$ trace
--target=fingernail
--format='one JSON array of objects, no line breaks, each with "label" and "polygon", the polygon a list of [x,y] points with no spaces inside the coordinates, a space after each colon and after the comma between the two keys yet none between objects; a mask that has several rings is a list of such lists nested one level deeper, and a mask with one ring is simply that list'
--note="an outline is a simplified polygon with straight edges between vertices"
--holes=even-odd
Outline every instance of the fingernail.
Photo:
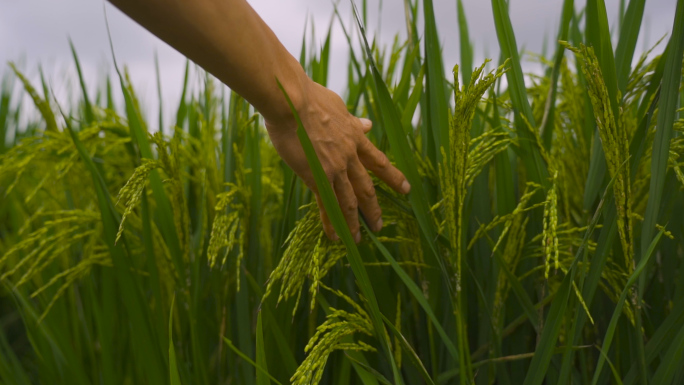
[{"label": "fingernail", "polygon": [[383,225],[383,221],[381,217],[377,222],[375,228],[375,230],[376,232],[381,230]]},{"label": "fingernail", "polygon": [[371,127],[372,125],[372,121],[368,119],[364,118],[359,118],[360,122],[366,127]]},{"label": "fingernail", "polygon": [[411,187],[408,181],[406,180],[402,183],[401,188],[403,194],[407,194],[410,192],[411,188]]},{"label": "fingernail", "polygon": [[361,233],[359,232],[357,232],[354,238],[356,243],[359,243],[361,240]]}]

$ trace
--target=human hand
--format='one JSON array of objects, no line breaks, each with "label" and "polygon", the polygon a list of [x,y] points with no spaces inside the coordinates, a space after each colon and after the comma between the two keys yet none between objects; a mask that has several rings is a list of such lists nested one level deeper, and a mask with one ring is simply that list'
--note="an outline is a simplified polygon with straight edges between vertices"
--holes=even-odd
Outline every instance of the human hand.
[{"label": "human hand", "polygon": [[[357,244],[361,238],[358,214],[359,207],[371,230],[378,231],[382,228],[381,208],[378,203],[372,180],[367,170],[371,171],[398,193],[407,194],[410,190],[410,185],[403,174],[390,163],[386,155],[375,147],[364,134],[370,131],[372,124],[371,120],[355,117],[349,113],[343,100],[334,92],[312,81],[307,78],[300,93],[293,98],[295,107],[337,198],[350,230]],[[328,237],[333,240],[339,239],[326,213],[301,144],[296,134],[297,124],[292,115],[276,119],[266,119],[266,128],[277,151],[282,158],[315,194],[320,212],[324,230]]]}]

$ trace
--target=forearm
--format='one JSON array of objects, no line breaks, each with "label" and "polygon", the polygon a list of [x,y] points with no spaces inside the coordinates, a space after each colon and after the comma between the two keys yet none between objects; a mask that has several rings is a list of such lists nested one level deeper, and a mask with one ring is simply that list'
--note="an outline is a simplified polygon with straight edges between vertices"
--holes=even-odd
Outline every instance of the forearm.
[{"label": "forearm", "polygon": [[285,49],[271,30],[245,0],[111,0],[109,1],[141,25],[215,76],[246,99],[268,120],[280,120],[291,114],[275,80],[277,77],[295,103],[300,104],[309,80],[300,65]]},{"label": "forearm", "polygon": [[130,17],[211,73],[249,101],[264,116],[271,141],[282,158],[315,194],[320,209],[324,230],[331,239],[336,239],[335,231],[324,209],[306,156],[297,135],[292,135],[297,127],[284,96],[277,87],[277,77],[292,100],[337,198],[351,232],[357,243],[361,238],[358,212],[359,208],[374,231],[382,229],[381,210],[376,197],[373,181],[368,173],[368,169],[399,193],[407,194],[411,188],[403,174],[391,164],[385,154],[378,150],[365,135],[373,126],[370,120],[356,118],[349,113],[343,100],[335,93],[309,79],[299,64],[284,48],[270,29],[244,0],[109,0]]}]

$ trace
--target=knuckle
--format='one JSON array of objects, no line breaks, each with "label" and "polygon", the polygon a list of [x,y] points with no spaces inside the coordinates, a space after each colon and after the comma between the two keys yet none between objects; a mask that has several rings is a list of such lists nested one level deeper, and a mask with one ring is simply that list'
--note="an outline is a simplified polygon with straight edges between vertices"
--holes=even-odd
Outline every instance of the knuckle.
[{"label": "knuckle", "polygon": [[376,159],[376,164],[379,169],[387,169],[390,165],[390,163],[388,157],[383,153],[378,151],[378,155]]},{"label": "knuckle", "polygon": [[346,174],[347,170],[347,167],[345,163],[341,162],[336,162],[336,163],[329,165],[328,166],[324,168],[326,173],[326,175],[331,182],[333,182],[337,177],[337,176]]},{"label": "knuckle", "polygon": [[363,187],[362,193],[363,197],[367,199],[371,199],[376,197],[376,193],[374,185],[372,183],[368,183],[367,185]]},{"label": "knuckle", "polygon": [[346,203],[345,208],[347,212],[353,212],[357,210],[358,205],[358,201],[356,197],[350,197],[348,202]]},{"label": "knuckle", "polygon": [[331,184],[333,183],[335,179],[338,174],[338,170],[337,172],[336,168],[330,167],[325,169],[325,173],[328,180]]}]

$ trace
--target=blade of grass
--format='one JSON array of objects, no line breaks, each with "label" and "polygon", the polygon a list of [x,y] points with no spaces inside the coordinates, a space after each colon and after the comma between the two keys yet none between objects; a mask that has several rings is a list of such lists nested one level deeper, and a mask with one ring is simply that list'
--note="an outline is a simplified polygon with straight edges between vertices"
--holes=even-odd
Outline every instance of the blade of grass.
[{"label": "blade of grass", "polygon": [[646,255],[648,241],[652,238],[659,213],[667,169],[667,164],[671,139],[673,134],[673,124],[676,116],[678,93],[681,79],[682,61],[684,53],[684,0],[678,0],[672,32],[669,44],[671,48],[665,64],[657,118],[655,139],[653,143],[652,158],[650,171],[651,179],[647,206],[642,227],[641,237],[642,241],[641,254]]},{"label": "blade of grass", "polygon": [[155,332],[148,321],[152,318],[149,314],[150,309],[145,302],[138,283],[132,275],[130,258],[124,250],[121,243],[115,244],[120,218],[114,207],[105,182],[77,134],[71,127],[68,117],[64,116],[66,124],[66,129],[69,133],[81,159],[91,175],[96,190],[106,244],[111,255],[124,300],[127,306],[127,314],[130,320],[132,338],[134,342],[136,355],[136,364],[145,369],[144,373],[150,383],[163,383],[165,376],[162,372],[165,365],[160,353]]},{"label": "blade of grass", "polygon": [[394,360],[386,332],[383,325],[381,315],[371,282],[355,243],[350,232],[331,186],[311,142],[289,97],[279,81],[276,82],[283,93],[297,122],[297,134],[304,150],[326,211],[335,231],[343,242],[347,250],[347,258],[351,266],[359,287],[362,293],[368,302],[369,311],[374,327],[376,337],[382,346],[386,357],[391,365],[395,382],[403,385],[403,380]]},{"label": "blade of grass", "polygon": [[[684,299],[680,298],[678,303],[674,306],[671,312],[657,330],[651,337],[648,342],[645,349],[646,353],[646,360],[649,365],[656,359],[663,356],[665,350],[675,339],[676,334],[681,330],[681,326],[684,321]],[[623,380],[626,385],[633,385],[637,377],[636,369],[633,365]]]},{"label": "blade of grass", "polygon": [[[370,376],[374,379],[385,385],[392,385],[392,383],[384,376],[381,373],[374,369],[369,365],[362,362],[357,358],[345,351],[345,354],[355,367],[357,374],[364,373],[364,379],[366,375]],[[358,370],[361,369],[361,371]]]},{"label": "blade of grass", "polygon": [[[289,378],[294,374],[298,366],[296,360],[285,336],[273,313],[274,309],[268,306],[268,303],[261,303],[259,309],[260,315],[263,311],[266,317],[265,321],[266,325],[266,329],[271,331],[277,345],[280,354],[279,359],[283,361]],[[263,298],[263,292],[260,286],[256,281],[254,277],[246,271],[245,275],[252,290],[258,298]]]},{"label": "blade of grass", "polygon": [[[557,44],[554,63],[551,75],[551,86],[545,104],[544,112],[541,124],[541,135],[544,146],[548,149],[551,147],[552,131],[555,126],[555,114],[558,80],[560,73],[560,69],[563,60],[565,48],[561,44]],[[565,0],[563,4],[563,8],[561,16],[561,24],[557,39],[564,41],[568,40],[570,24],[574,10],[574,0]]]},{"label": "blade of grass", "polygon": [[259,365],[242,352],[236,347],[234,345],[231,340],[222,335],[222,338],[228,347],[236,354],[245,361],[251,365],[260,373],[267,376],[268,379],[279,385],[283,385],[279,381],[270,375],[267,370],[266,370]]},{"label": "blade of grass", "polygon": [[158,107],[159,111],[158,116],[158,128],[159,132],[164,133],[163,112],[163,101],[161,85],[160,73],[158,57],[156,50],[154,57],[155,65],[155,69],[157,88]]},{"label": "blade of grass", "polygon": [[181,130],[183,126],[187,115],[187,104],[186,95],[187,91],[189,74],[190,64],[189,60],[186,60],[182,89],[179,105],[177,109],[176,118],[176,127],[181,128]]},{"label": "blade of grass", "polygon": [[0,381],[7,383],[12,383],[18,385],[27,385],[31,384],[29,377],[29,373],[23,368],[20,360],[16,355],[14,351],[6,339],[4,330],[0,329]]},{"label": "blade of grass", "polygon": [[543,330],[523,384],[526,385],[541,385],[546,375],[551,360],[554,347],[564,320],[564,316],[572,286],[576,273],[576,267],[587,246],[588,241],[592,234],[597,224],[603,210],[608,194],[615,179],[612,179],[605,191],[603,196],[586,231],[582,241],[566,274],[562,282],[560,287],[556,292],[556,297],[550,308]]},{"label": "blade of grass", "polygon": [[[156,222],[162,233],[170,250],[177,271],[184,271],[183,266],[182,246],[174,224],[175,223],[170,201],[166,193],[160,176],[157,170],[151,172],[149,177],[157,207],[156,213],[157,215]],[[126,113],[131,134],[131,139],[136,143],[143,158],[154,159],[147,132],[144,126],[140,113],[136,107],[135,97],[130,86],[126,84],[125,78],[122,74],[117,64],[107,18],[105,16],[105,22],[109,40],[110,49],[115,69],[119,78],[120,86],[124,96]],[[186,64],[186,82],[188,69]],[[183,104],[184,100],[180,102]]]},{"label": "blade of grass", "polygon": [[511,70],[507,71],[508,89],[515,113],[517,132],[521,137],[521,147],[525,155],[522,159],[528,172],[529,179],[545,187],[550,187],[548,170],[542,158],[539,150],[534,144],[535,138],[519,115],[524,116],[532,127],[537,127],[528,99],[516,41],[509,15],[508,6],[505,0],[492,0],[492,5],[497,35],[502,54],[506,58],[511,58]]},{"label": "blade of grass", "polygon": [[466,14],[464,9],[462,0],[457,0],[457,16],[459,32],[459,38],[460,58],[461,62],[460,69],[462,76],[463,84],[470,84],[473,67],[473,47],[470,40]]},{"label": "blade of grass", "polygon": [[681,369],[681,365],[684,360],[684,328],[681,328],[663,358],[659,366],[652,379],[652,384],[671,384],[677,371]]},{"label": "blade of grass", "polygon": [[[615,52],[616,72],[618,88],[623,95],[626,88],[636,44],[641,30],[641,26],[646,0],[630,0],[626,13],[624,15],[624,20],[620,19],[621,21],[620,33],[617,47]],[[624,0],[621,0],[621,5],[624,5]],[[629,28],[622,28],[625,24]]]},{"label": "blade of grass", "polygon": [[[408,197],[419,225],[430,249],[431,254],[439,265],[446,282],[450,282],[450,277],[442,259],[439,255],[433,242],[437,233],[429,210],[427,196],[423,188],[423,184],[404,131],[402,127],[398,112],[392,101],[388,90],[374,62],[371,50],[365,35],[365,30],[358,17],[359,13],[355,12],[356,18],[365,46],[365,50],[377,91],[377,101],[381,113],[379,117],[383,122],[390,145],[390,150],[396,161],[398,167],[404,174],[411,185],[411,190]],[[453,298],[453,292],[451,286],[447,285],[450,297]]]},{"label": "blade of grass", "polygon": [[396,337],[403,349],[407,352],[409,357],[413,363],[419,371],[426,383],[433,385],[435,384],[424,366],[422,362],[414,350],[406,339],[396,327],[383,314],[383,319],[390,330]]},{"label": "blade of grass", "polygon": [[[617,232],[616,217],[616,209],[611,196],[609,203],[607,202],[608,208],[601,233],[597,243],[597,248],[592,259],[589,272],[582,287],[582,296],[587,306],[591,306],[597,288],[600,280],[602,271],[605,265]],[[650,104],[647,115],[643,117],[633,137],[630,146],[631,162],[631,177],[634,178],[637,171],[637,167],[644,153],[644,137],[649,126],[656,107],[658,98],[657,95]],[[563,358],[559,385],[564,385],[570,374],[572,359],[574,352],[568,350]],[[578,303],[576,311],[576,317],[573,324],[575,329],[573,342],[577,343],[579,341],[584,324],[586,320],[586,314],[580,310]],[[659,83],[660,81],[656,73],[652,81]],[[648,105],[648,99],[644,99],[641,104]]]},{"label": "blade of grass", "polygon": [[171,385],[181,385],[177,364],[175,349],[173,341],[173,316],[174,312],[175,296],[173,296],[172,299],[169,316],[169,323],[168,327],[169,331],[169,375]]},{"label": "blade of grass", "polygon": [[608,364],[613,374],[613,378],[615,381],[616,385],[623,385],[623,383],[621,380],[618,372],[611,360],[607,357],[606,352],[602,349],[600,347],[596,346],[597,350],[600,352],[600,356],[604,358]]},{"label": "blade of grass", "polygon": [[268,373],[268,368],[266,358],[266,353],[264,345],[264,339],[263,335],[262,322],[261,311],[259,311],[257,318],[256,341],[256,353],[257,363],[265,372],[257,371],[256,376],[256,381],[257,385],[270,385],[269,376],[264,376],[264,373]]},{"label": "blade of grass", "polygon": [[[636,282],[637,278],[640,276],[653,253],[658,243],[664,232],[664,228],[653,240],[649,246],[646,253],[628,280],[619,298],[607,329],[601,348],[602,352],[609,352],[618,321],[622,313],[622,309],[628,294],[630,294],[632,287]],[[597,364],[592,382],[592,385],[597,385],[601,371],[605,362],[605,355],[601,355]],[[655,382],[658,383],[666,383],[664,382]]]},{"label": "blade of grass", "polygon": [[457,350],[453,343],[444,330],[429,304],[422,291],[415,283],[398,263],[395,258],[391,255],[387,249],[368,228],[364,220],[362,223],[368,235],[380,252],[390,265],[395,272],[423,309],[432,323],[453,360],[458,361],[458,355]]},{"label": "blade of grass", "polygon": [[[588,0],[586,8],[586,44],[593,47],[599,62],[609,96],[613,115],[616,119],[616,124],[620,124],[618,117],[620,116],[618,107],[617,92],[618,94],[616,72],[610,33],[604,0]],[[606,166],[605,155],[596,129],[594,135],[594,141],[591,154],[590,168],[585,189],[584,210],[590,210],[599,195],[606,176]]]},{"label": "blade of grass", "polygon": [[69,37],[69,43],[72,54],[75,64],[83,97],[85,117],[85,121],[88,126],[93,123],[95,119],[93,108],[90,99],[88,95],[87,90],[86,84],[84,79],[81,67],[80,62],[77,55],[76,50],[71,39]]},{"label": "blade of grass", "polygon": [[450,156],[448,111],[448,107],[447,92],[445,88],[446,81],[444,73],[444,69],[437,31],[432,0],[423,0],[425,52],[427,110],[426,115],[434,143],[434,148],[436,152],[436,159],[430,159],[435,165],[437,159],[441,160],[442,155],[440,149],[443,148],[447,158]]}]

